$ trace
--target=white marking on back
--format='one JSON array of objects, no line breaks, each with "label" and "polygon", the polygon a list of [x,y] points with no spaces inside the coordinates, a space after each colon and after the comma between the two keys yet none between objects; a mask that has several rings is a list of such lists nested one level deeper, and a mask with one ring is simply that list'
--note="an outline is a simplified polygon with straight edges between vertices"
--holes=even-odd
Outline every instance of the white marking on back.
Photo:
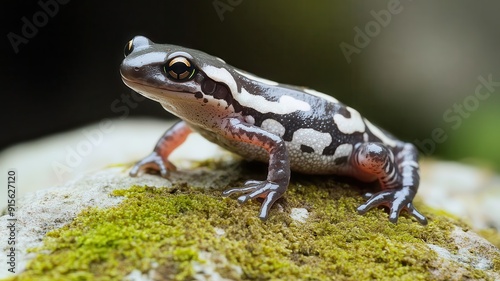
[{"label": "white marking on back", "polygon": [[299,110],[302,111],[308,111],[312,108],[307,102],[296,99],[290,96],[283,95],[277,102],[267,100],[264,96],[250,94],[245,88],[241,88],[241,94],[237,90],[237,84],[233,76],[224,68],[219,68],[209,65],[207,65],[202,68],[208,76],[215,81],[223,83],[229,87],[234,99],[238,101],[243,106],[255,109],[262,113],[288,114]]},{"label": "white marking on back", "polygon": [[303,89],[303,91],[311,95],[324,99],[333,103],[339,103],[339,101],[333,97],[329,95],[323,93],[312,89]]},{"label": "white marking on back", "polygon": [[321,154],[326,147],[332,143],[332,136],[328,133],[323,133],[310,128],[306,128],[300,129],[294,132],[292,140],[293,143],[302,145],[306,145],[314,149],[315,153]]},{"label": "white marking on back", "polygon": [[231,74],[224,68],[218,68],[211,65],[204,65],[202,68],[205,73],[212,79],[217,82],[219,82],[223,83],[228,86],[232,94],[237,93],[237,86],[236,82]]},{"label": "white marking on back", "polygon": [[215,57],[216,59],[225,64],[227,63],[222,59],[218,57]]},{"label": "white marking on back", "polygon": [[365,121],[366,125],[373,135],[374,135],[381,140],[384,144],[394,147],[397,145],[396,141],[388,137],[378,128],[369,121],[367,119],[363,120]]},{"label": "white marking on back", "polygon": [[355,132],[359,132],[363,133],[365,130],[365,124],[360,114],[354,109],[350,107],[346,107],[346,108],[350,113],[350,118],[347,118],[343,116],[344,115],[338,113],[333,116],[334,120],[339,130],[343,133],[347,134],[351,134]]},{"label": "white marking on back", "polygon": [[279,85],[280,84],[274,81],[259,77],[258,77],[247,72],[245,72],[235,69],[236,72],[245,77],[251,80],[252,80],[263,83],[268,85],[275,86]]},{"label": "white marking on back", "polygon": [[250,94],[246,89],[242,88],[240,93],[233,97],[243,106],[249,107],[254,109],[262,113],[287,114],[292,113],[296,111],[307,111],[311,110],[311,106],[307,102],[296,99],[290,96],[282,95],[277,102],[268,100],[262,96]]},{"label": "white marking on back", "polygon": [[263,129],[266,131],[279,136],[282,137],[285,133],[286,129],[285,128],[282,124],[277,121],[273,119],[267,119],[262,122],[261,127]]}]

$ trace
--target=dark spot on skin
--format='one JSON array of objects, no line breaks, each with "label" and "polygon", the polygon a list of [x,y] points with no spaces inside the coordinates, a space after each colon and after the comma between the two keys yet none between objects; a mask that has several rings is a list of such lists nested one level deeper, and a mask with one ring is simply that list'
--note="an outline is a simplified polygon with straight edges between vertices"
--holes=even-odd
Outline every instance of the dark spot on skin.
[{"label": "dark spot on skin", "polygon": [[334,161],[335,165],[339,165],[347,163],[347,161],[348,157],[346,156],[341,156],[343,157],[336,158]]},{"label": "dark spot on skin", "polygon": [[213,92],[213,97],[217,99],[221,99],[226,101],[228,105],[231,105],[233,100],[233,98],[231,94],[230,93],[228,88],[220,84],[219,85],[218,84],[214,93]]},{"label": "dark spot on skin", "polygon": [[351,117],[351,114],[347,109],[345,106],[341,106],[337,104],[335,106],[337,107],[336,111],[343,116],[348,119],[352,118]]},{"label": "dark spot on skin", "polygon": [[200,92],[196,92],[194,96],[195,96],[195,98],[199,99],[203,98],[203,94]]},{"label": "dark spot on skin", "polygon": [[[195,81],[201,85],[201,89],[204,95],[212,95],[215,99],[224,100],[229,105],[226,109],[230,106],[233,106],[235,112],[242,112],[242,107],[238,102],[234,100],[231,92],[228,86],[223,83],[215,81],[211,79],[204,73],[200,72],[200,76],[196,76]],[[216,105],[220,107],[220,104]]]},{"label": "dark spot on skin", "polygon": [[203,83],[202,84],[202,91],[205,93],[210,95],[213,94],[217,87],[217,83],[214,81],[210,79],[204,79]]},{"label": "dark spot on skin", "polygon": [[325,148],[322,153],[322,155],[334,155],[339,145],[349,143],[358,143],[363,141],[363,134],[359,132],[355,132],[351,134],[344,134],[338,131],[336,124],[334,124],[334,125],[331,129],[332,140],[331,144],[326,147]]},{"label": "dark spot on skin", "polygon": [[300,148],[301,151],[305,153],[313,153],[314,151],[314,149],[312,147],[304,145],[301,145]]},{"label": "dark spot on skin", "polygon": [[207,97],[206,99],[205,97],[203,100],[204,103],[207,103],[208,101]]}]

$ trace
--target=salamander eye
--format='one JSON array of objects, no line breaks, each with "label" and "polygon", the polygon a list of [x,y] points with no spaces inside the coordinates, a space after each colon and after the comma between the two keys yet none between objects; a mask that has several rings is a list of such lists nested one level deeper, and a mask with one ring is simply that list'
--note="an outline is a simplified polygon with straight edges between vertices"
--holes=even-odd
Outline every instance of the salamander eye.
[{"label": "salamander eye", "polygon": [[133,43],[133,39],[131,40],[125,45],[124,50],[124,56],[126,57],[132,53],[134,48]]},{"label": "salamander eye", "polygon": [[152,41],[147,38],[143,36],[135,36],[132,40],[128,41],[124,48],[124,53],[125,57],[129,56],[132,53],[138,50],[146,48],[154,44]]},{"label": "salamander eye", "polygon": [[195,72],[195,68],[187,58],[180,56],[172,59],[164,66],[164,70],[169,76],[171,78],[174,80],[184,80],[191,79],[193,76]]}]

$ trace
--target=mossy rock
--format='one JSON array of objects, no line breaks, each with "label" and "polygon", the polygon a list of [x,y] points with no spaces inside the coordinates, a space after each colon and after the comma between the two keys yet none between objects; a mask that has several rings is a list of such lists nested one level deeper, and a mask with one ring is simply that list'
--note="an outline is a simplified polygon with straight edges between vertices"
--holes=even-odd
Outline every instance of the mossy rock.
[{"label": "mossy rock", "polygon": [[[368,188],[375,187],[334,177],[310,177],[294,175],[286,195],[275,204],[267,221],[257,219],[260,202],[254,201],[241,205],[234,199],[221,197],[221,191],[232,186],[240,186],[248,178],[265,177],[265,168],[232,164],[196,168],[190,171],[180,171],[172,174],[172,182],[153,175],[144,175],[138,178],[129,178],[122,168],[112,168],[74,183],[55,195],[37,194],[38,207],[26,201],[21,207],[33,214],[43,211],[51,201],[65,198],[74,203],[69,214],[58,218],[56,209],[50,218],[33,219],[26,225],[35,228],[57,219],[62,220],[39,233],[43,243],[31,243],[26,266],[23,272],[4,280],[495,280],[500,278],[500,250],[470,231],[467,225],[452,217],[416,202],[416,206],[429,218],[429,225],[423,226],[404,214],[397,224],[390,223],[385,209],[373,209],[365,215],[358,215],[355,208],[363,203],[361,186]],[[76,203],[81,190],[101,193],[100,199]],[[290,214],[302,214],[298,218]]]}]

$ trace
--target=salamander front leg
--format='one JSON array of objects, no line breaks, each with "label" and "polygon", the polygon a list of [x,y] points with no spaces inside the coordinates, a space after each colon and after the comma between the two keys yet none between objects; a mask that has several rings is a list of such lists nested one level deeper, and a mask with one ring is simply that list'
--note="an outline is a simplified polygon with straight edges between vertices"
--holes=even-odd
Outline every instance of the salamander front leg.
[{"label": "salamander front leg", "polygon": [[365,173],[373,175],[377,177],[383,190],[374,194],[367,194],[368,199],[366,203],[358,207],[358,213],[363,214],[374,207],[381,206],[386,206],[390,208],[389,219],[392,223],[397,223],[401,211],[405,210],[423,225],[427,225],[427,219],[414,207],[412,202],[416,194],[419,183],[419,168],[417,160],[417,152],[413,145],[409,144],[403,144],[395,149],[397,155],[395,159],[393,152],[384,145],[380,143],[363,143],[356,148],[351,159],[351,164],[356,168]]},{"label": "salamander front leg", "polygon": [[183,143],[191,132],[191,130],[184,121],[180,121],[167,130],[157,143],[152,153],[141,160],[134,165],[129,173],[129,176],[136,177],[140,170],[151,169],[161,172],[160,173],[162,177],[168,177],[168,171],[175,171],[176,167],[168,159],[169,155],[179,146]]},{"label": "salamander front leg", "polygon": [[286,191],[289,183],[290,173],[290,167],[287,150],[284,142],[280,137],[263,130],[255,126],[246,124],[234,118],[235,119],[227,119],[222,128],[228,138],[235,140],[252,144],[256,146],[264,148],[269,154],[269,163],[267,180],[263,181],[250,180],[245,183],[244,187],[229,189],[223,192],[224,197],[236,193],[244,193],[237,199],[241,203],[258,197],[265,198],[261,206],[259,217],[264,220],[268,217],[270,209],[276,200],[278,200]]}]

